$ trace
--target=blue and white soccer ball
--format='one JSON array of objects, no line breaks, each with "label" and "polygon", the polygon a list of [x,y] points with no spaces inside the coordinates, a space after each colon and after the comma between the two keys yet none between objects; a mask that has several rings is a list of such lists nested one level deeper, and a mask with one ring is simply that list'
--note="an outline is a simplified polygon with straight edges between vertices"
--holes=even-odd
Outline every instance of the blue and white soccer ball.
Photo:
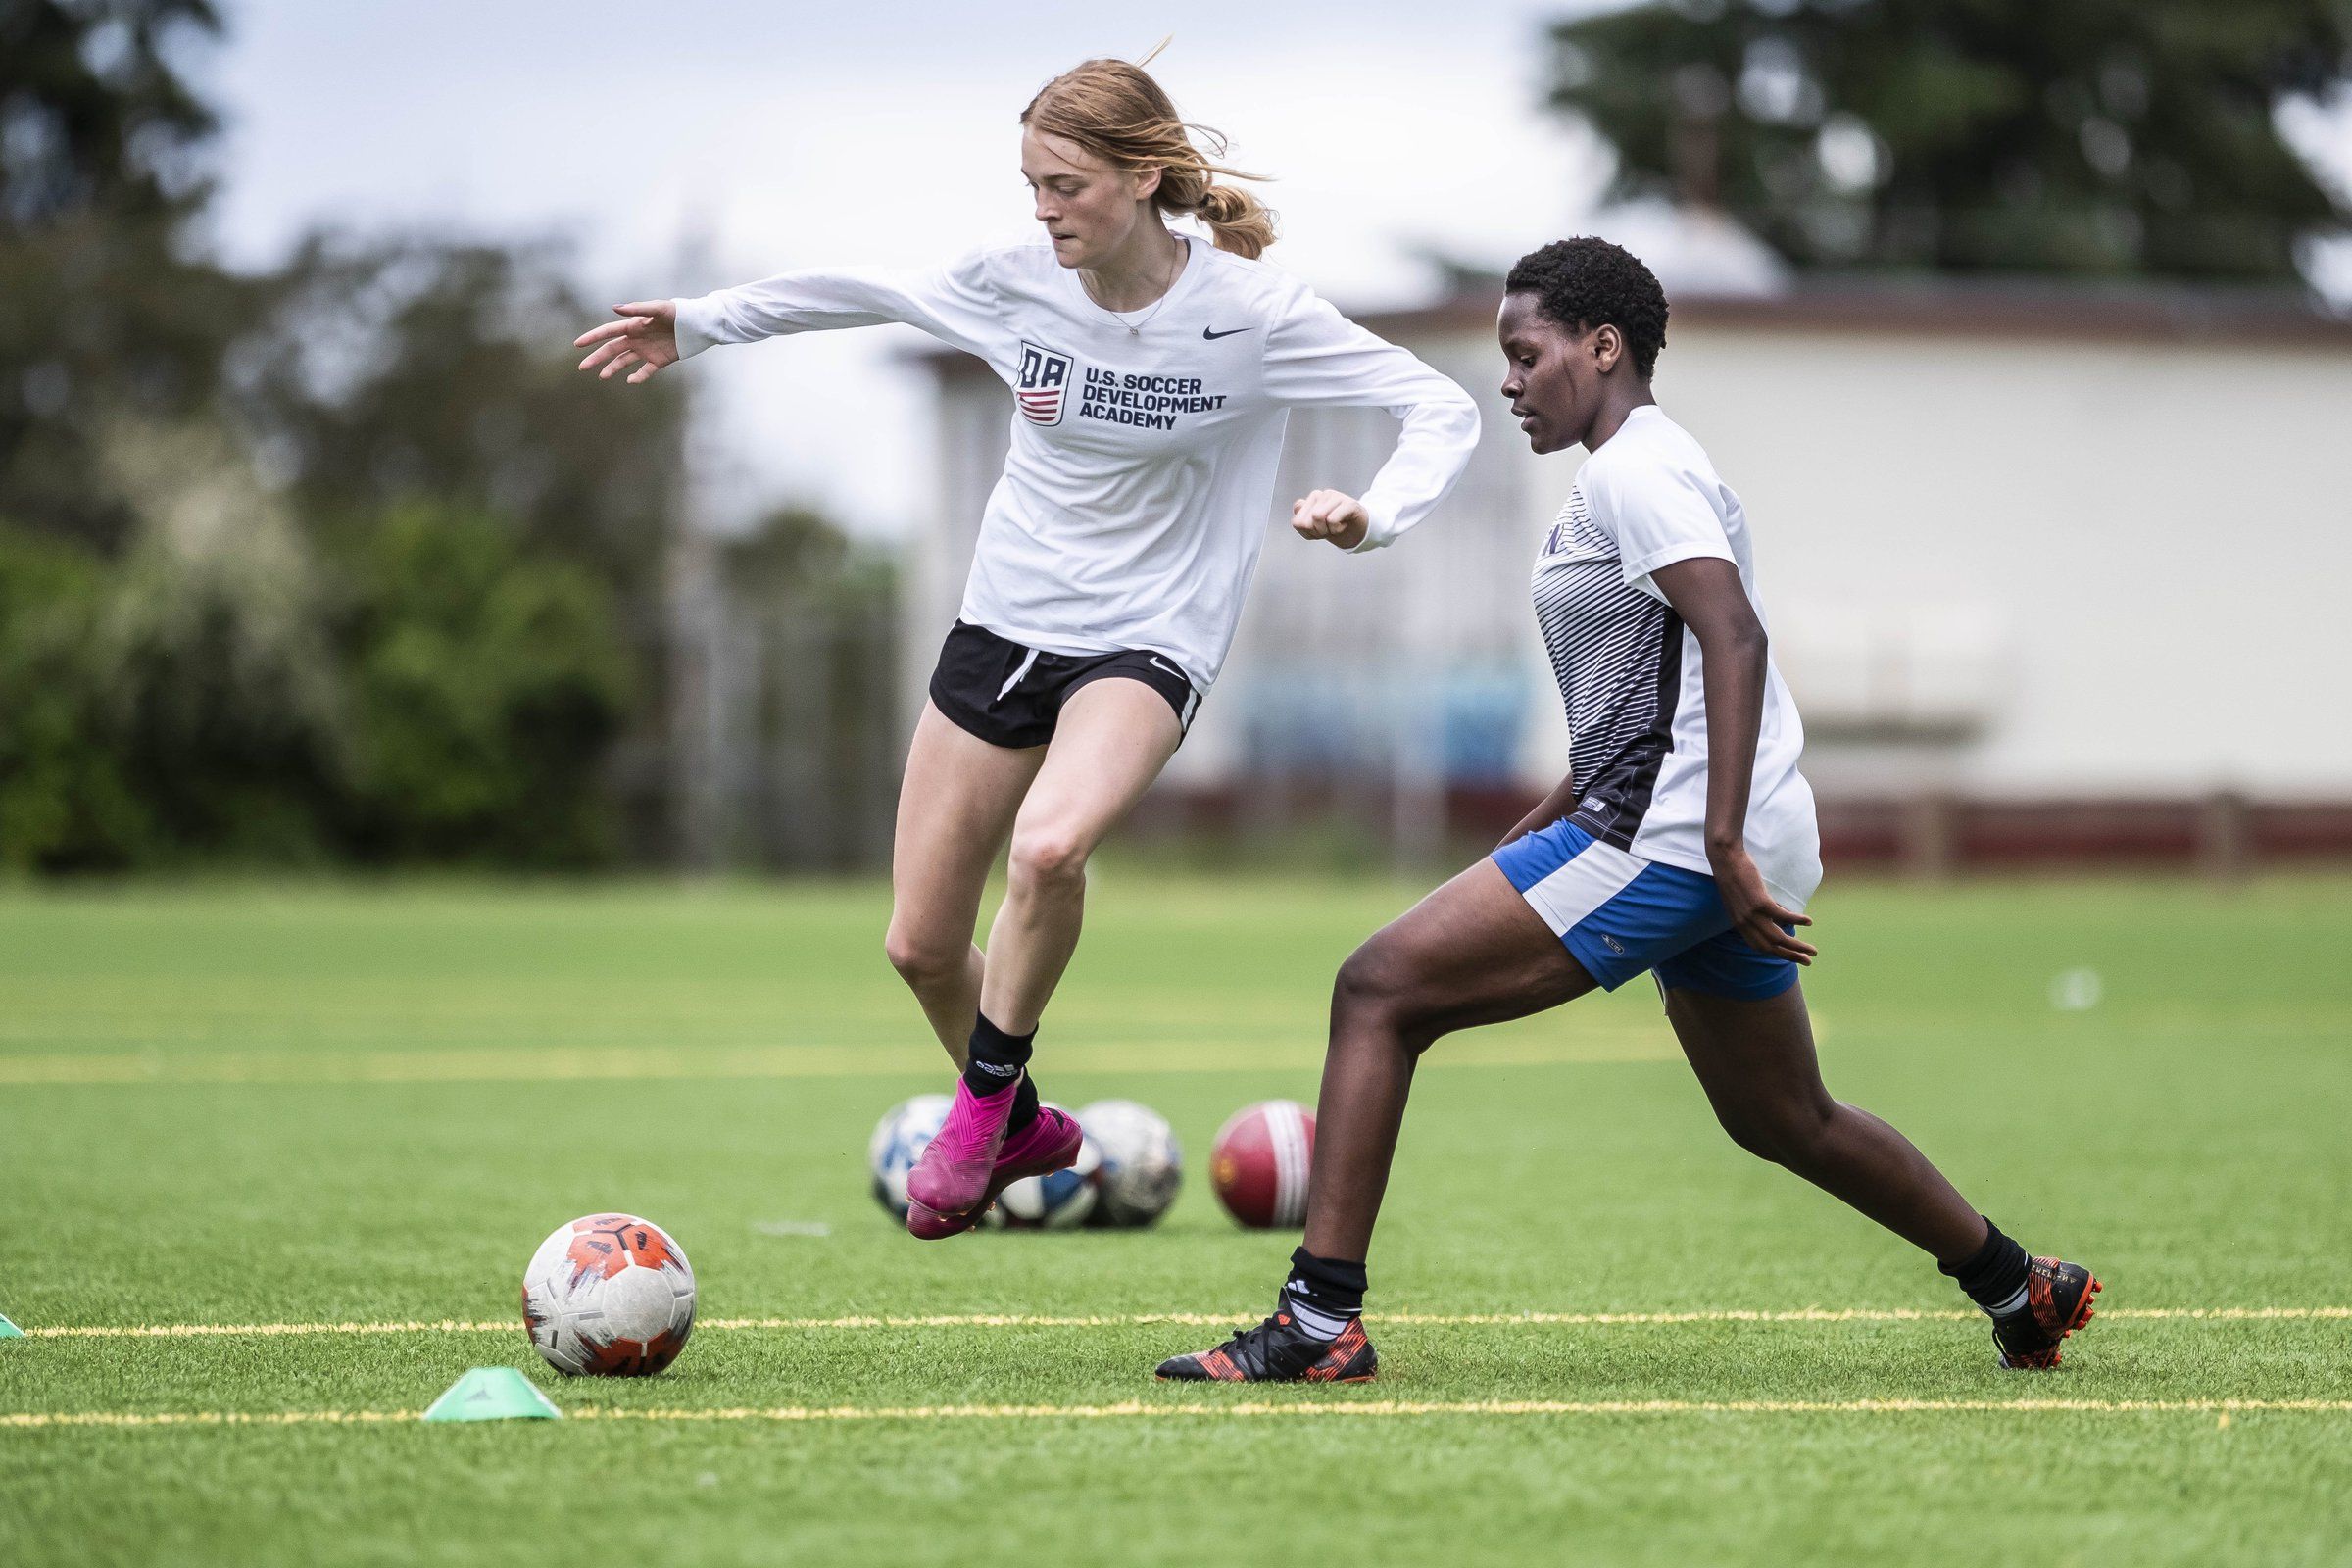
[{"label": "blue and white soccer ball", "polygon": [[1072,1166],[1041,1176],[1024,1178],[1005,1187],[985,1222],[995,1228],[1061,1230],[1082,1225],[1097,1207],[1099,1197],[1097,1182],[1102,1154],[1091,1138],[1085,1138]]},{"label": "blue and white soccer ball", "polygon": [[1089,1143],[1099,1151],[1100,1166],[1095,1178],[1100,1191],[1088,1223],[1099,1227],[1137,1228],[1152,1225],[1171,1206],[1182,1183],[1183,1152],[1168,1121],[1151,1108],[1130,1100],[1103,1100],[1085,1106],[1076,1113]]},{"label": "blue and white soccer ball", "polygon": [[904,1221],[908,1211],[907,1180],[928,1145],[941,1129],[952,1107],[952,1097],[942,1094],[924,1094],[906,1100],[888,1111],[877,1125],[869,1142],[869,1165],[873,1195],[885,1209]]}]

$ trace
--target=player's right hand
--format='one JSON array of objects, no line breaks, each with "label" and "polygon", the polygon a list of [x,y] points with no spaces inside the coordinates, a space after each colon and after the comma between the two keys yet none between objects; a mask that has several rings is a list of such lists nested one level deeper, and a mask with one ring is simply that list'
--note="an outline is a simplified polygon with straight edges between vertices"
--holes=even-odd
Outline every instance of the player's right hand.
[{"label": "player's right hand", "polygon": [[1368,531],[1370,518],[1361,502],[1355,498],[1333,489],[1318,489],[1294,502],[1292,524],[1300,537],[1310,540],[1326,540],[1343,550],[1352,551],[1362,543]]},{"label": "player's right hand", "polygon": [[679,359],[674,304],[666,300],[626,303],[613,308],[619,319],[592,328],[575,339],[574,346],[592,349],[578,368],[598,371],[600,380],[628,369],[627,383],[640,384]]}]

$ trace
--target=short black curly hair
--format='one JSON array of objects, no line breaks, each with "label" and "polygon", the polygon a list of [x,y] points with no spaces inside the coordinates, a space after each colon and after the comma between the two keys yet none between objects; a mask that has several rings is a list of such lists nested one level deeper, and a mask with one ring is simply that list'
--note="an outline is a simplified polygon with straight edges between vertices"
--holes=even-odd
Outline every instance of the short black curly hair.
[{"label": "short black curly hair", "polygon": [[1647,381],[1666,339],[1668,304],[1658,279],[1642,262],[1618,245],[1596,237],[1587,236],[1552,242],[1523,256],[1512,266],[1505,281],[1505,293],[1534,293],[1544,315],[1572,331],[1585,332],[1603,324],[1615,325],[1624,337],[1638,375]]}]

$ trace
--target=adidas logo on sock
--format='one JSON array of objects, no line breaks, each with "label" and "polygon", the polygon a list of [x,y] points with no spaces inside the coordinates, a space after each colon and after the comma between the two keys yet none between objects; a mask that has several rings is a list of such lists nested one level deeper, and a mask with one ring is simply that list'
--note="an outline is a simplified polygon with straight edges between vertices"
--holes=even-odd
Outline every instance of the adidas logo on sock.
[{"label": "adidas logo on sock", "polygon": [[1302,1329],[1319,1340],[1333,1340],[1343,1333],[1355,1314],[1330,1312],[1313,1302],[1309,1289],[1303,1281],[1294,1279],[1285,1286],[1285,1299],[1294,1321]]}]

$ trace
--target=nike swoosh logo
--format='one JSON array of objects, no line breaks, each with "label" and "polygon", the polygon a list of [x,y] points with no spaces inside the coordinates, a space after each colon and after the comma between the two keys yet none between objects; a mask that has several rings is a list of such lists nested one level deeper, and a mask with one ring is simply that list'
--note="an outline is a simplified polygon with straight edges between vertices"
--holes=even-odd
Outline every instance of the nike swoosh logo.
[{"label": "nike swoosh logo", "polygon": [[1158,657],[1147,655],[1147,662],[1152,665],[1181,678],[1185,678],[1180,670],[1162,661]]},{"label": "nike swoosh logo", "polygon": [[1228,336],[1252,330],[1249,327],[1218,331],[1204,327],[1202,335],[1205,340],[1213,341]]}]

